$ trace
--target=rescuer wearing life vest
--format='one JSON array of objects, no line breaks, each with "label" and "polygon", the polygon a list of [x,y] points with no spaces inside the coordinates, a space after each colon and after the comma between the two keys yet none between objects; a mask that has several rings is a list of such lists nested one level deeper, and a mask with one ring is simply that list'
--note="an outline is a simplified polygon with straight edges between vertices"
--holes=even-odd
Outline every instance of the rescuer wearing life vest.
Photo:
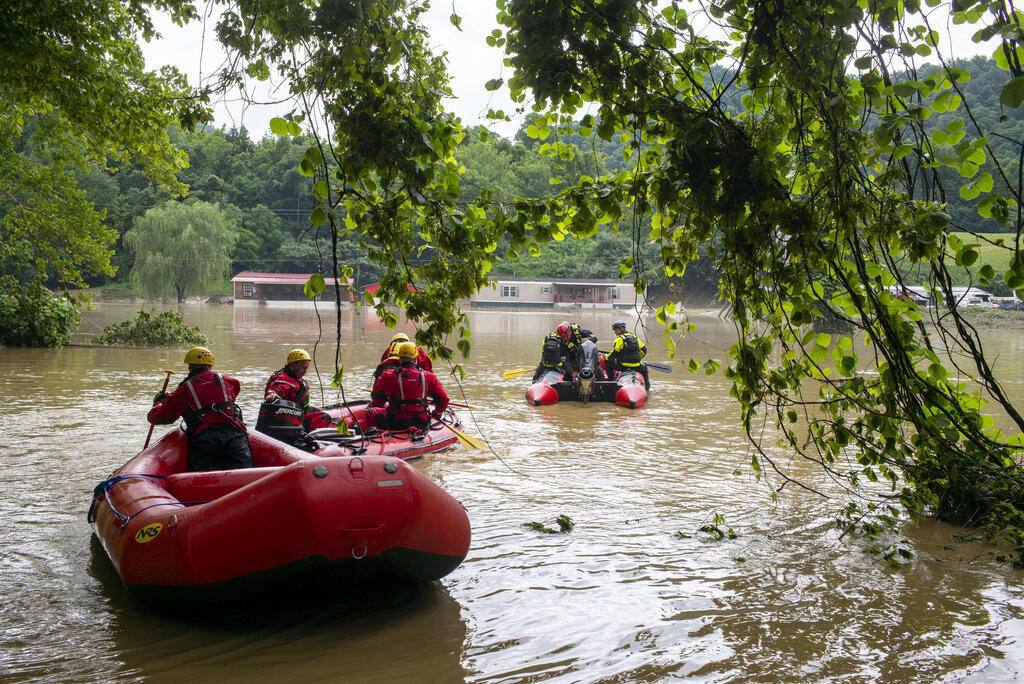
[{"label": "rescuer wearing life vest", "polygon": [[612,326],[613,331],[617,336],[610,352],[605,358],[605,368],[610,377],[615,377],[619,373],[625,371],[637,371],[643,376],[646,390],[650,387],[647,366],[641,362],[647,352],[644,343],[632,333],[627,332],[625,321],[615,321]]},{"label": "rescuer wearing life vest", "polygon": [[[432,372],[424,370],[417,365],[417,346],[410,342],[400,342],[396,349],[401,365],[397,368],[391,367],[384,370],[373,386],[370,403],[359,422],[359,427],[363,432],[373,427],[386,430],[394,430],[412,427],[422,430],[428,429],[432,419],[439,420],[450,401],[440,382]],[[433,411],[428,400],[433,398]]]},{"label": "rescuer wearing life vest", "polygon": [[307,432],[321,428],[334,426],[334,422],[329,415],[309,403],[309,386],[304,377],[311,363],[311,358],[307,351],[296,348],[288,353],[285,366],[271,374],[265,389],[265,401],[271,402],[283,399],[294,403],[303,410],[302,429]]},{"label": "rescuer wearing life vest", "polygon": [[564,346],[561,338],[557,332],[552,332],[544,338],[542,346],[542,353],[540,361],[535,371],[532,381],[534,383],[539,382],[546,372],[553,370],[558,372],[563,375],[565,371],[564,364]]},{"label": "rescuer wearing life vest", "polygon": [[241,410],[235,402],[241,386],[236,379],[211,371],[214,361],[213,352],[203,347],[194,347],[187,352],[184,360],[189,369],[187,377],[170,393],[161,392],[154,399],[154,404],[146,418],[152,424],[168,424],[183,416],[188,442],[188,462],[190,471],[202,471],[253,467],[253,458]]},{"label": "rescuer wearing life vest", "polygon": [[575,380],[584,363],[582,343],[586,338],[596,343],[598,338],[591,331],[582,328],[576,323],[570,324],[566,321],[562,321],[556,328],[556,332],[562,341],[565,358],[565,365],[567,373]]},{"label": "rescuer wearing life vest", "polygon": [[[396,333],[392,338],[390,343],[381,356],[381,364],[390,364],[389,359],[397,356],[396,351],[399,344],[410,341],[408,336],[404,333]],[[423,349],[416,345],[417,352],[416,363],[421,369],[432,372],[432,362]],[[373,377],[376,379],[384,369],[379,366]]]}]

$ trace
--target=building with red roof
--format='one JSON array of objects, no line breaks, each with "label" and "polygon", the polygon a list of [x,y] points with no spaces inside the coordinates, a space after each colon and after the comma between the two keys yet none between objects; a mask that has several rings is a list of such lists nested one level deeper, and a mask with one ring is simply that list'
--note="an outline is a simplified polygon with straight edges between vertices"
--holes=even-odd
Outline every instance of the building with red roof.
[{"label": "building with red roof", "polygon": [[[241,272],[232,278],[235,301],[251,300],[258,301],[304,301],[308,299],[303,291],[312,274],[306,273],[275,273]],[[324,277],[326,288],[316,299],[335,301],[335,279]],[[354,282],[351,278],[342,282],[341,299],[344,303],[353,301],[351,290]]]}]

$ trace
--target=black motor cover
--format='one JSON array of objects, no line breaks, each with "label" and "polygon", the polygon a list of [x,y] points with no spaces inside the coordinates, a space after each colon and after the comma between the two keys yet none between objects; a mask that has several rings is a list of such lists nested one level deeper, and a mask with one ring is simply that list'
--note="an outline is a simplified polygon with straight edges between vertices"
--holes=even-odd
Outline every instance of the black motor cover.
[{"label": "black motor cover", "polygon": [[285,400],[277,400],[273,402],[266,401],[261,404],[256,425],[256,430],[275,438],[290,443],[303,432],[303,419],[304,413],[303,409],[293,402]]}]

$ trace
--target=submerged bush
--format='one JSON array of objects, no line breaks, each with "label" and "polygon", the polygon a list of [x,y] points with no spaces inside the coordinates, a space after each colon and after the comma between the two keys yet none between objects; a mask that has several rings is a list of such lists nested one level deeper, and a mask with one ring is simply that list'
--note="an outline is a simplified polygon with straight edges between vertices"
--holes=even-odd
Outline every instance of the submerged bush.
[{"label": "submerged bush", "polygon": [[78,302],[63,296],[58,296],[38,283],[20,284],[9,278],[3,278],[3,292],[0,296],[0,346],[61,347],[69,342],[73,330],[77,329],[81,321]]},{"label": "submerged bush", "polygon": [[97,344],[158,345],[163,346],[180,345],[205,345],[210,342],[197,326],[186,326],[179,312],[171,310],[155,315],[155,306],[150,313],[141,309],[135,318],[105,327],[102,333],[92,338],[90,342]]}]

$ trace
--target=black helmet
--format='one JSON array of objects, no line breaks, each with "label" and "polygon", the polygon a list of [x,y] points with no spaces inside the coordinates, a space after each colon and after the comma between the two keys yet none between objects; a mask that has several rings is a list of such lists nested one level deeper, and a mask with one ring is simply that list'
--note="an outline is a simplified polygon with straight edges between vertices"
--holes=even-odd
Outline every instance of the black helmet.
[{"label": "black helmet", "polygon": [[625,322],[620,320],[615,322],[611,326],[613,330],[617,328],[621,328],[625,329],[627,326]]}]

